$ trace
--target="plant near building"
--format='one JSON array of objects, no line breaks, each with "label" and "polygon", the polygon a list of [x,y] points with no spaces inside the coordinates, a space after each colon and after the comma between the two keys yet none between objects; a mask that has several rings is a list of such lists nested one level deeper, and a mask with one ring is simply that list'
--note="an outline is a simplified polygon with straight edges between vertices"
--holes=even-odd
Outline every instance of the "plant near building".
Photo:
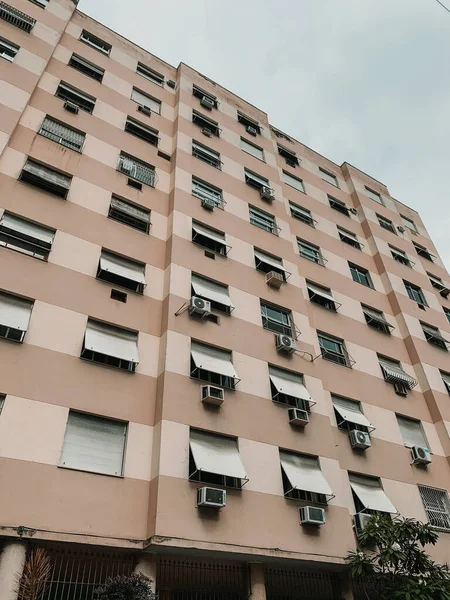
[{"label": "plant near building", "polygon": [[25,562],[23,572],[17,575],[17,592],[19,600],[41,600],[48,586],[52,567],[50,557],[44,549],[40,548],[36,548],[31,551]]},{"label": "plant near building", "polygon": [[450,600],[450,571],[447,564],[442,565],[435,562],[424,550],[425,546],[436,544],[440,535],[429,525],[414,520],[397,517],[392,519],[385,515],[373,515],[358,536],[359,549],[348,553],[346,560],[351,568],[352,577],[362,587],[366,600]]},{"label": "plant near building", "polygon": [[138,574],[134,573],[128,576],[123,575],[108,579],[104,584],[95,590],[95,598],[99,600],[155,600],[155,594],[152,589],[152,580],[140,573]]}]

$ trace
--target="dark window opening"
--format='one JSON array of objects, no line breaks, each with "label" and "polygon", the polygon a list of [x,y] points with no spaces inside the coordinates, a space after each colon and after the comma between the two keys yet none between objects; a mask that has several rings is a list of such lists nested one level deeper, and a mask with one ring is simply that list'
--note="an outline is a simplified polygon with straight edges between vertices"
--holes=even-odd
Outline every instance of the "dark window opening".
[{"label": "dark window opening", "polygon": [[81,358],[89,361],[109,366],[123,370],[131,372],[135,372],[136,367],[136,363],[115,357],[109,356],[92,350],[88,350],[83,346],[81,354]]}]

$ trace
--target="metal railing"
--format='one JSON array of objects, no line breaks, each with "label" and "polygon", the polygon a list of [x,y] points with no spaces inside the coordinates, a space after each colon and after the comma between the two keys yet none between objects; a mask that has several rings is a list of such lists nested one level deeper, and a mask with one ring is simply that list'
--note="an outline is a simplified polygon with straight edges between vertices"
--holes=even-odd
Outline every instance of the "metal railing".
[{"label": "metal railing", "polygon": [[0,18],[9,23],[29,33],[35,25],[36,21],[35,19],[2,1],[0,1]]},{"label": "metal railing", "polygon": [[154,187],[156,180],[156,176],[155,169],[151,166],[144,163],[134,158],[121,154],[119,158],[117,170],[142,183]]},{"label": "metal railing", "polygon": [[308,572],[295,569],[279,568],[265,568],[265,579],[267,600],[341,600],[342,597],[339,577],[336,573],[318,572]]}]

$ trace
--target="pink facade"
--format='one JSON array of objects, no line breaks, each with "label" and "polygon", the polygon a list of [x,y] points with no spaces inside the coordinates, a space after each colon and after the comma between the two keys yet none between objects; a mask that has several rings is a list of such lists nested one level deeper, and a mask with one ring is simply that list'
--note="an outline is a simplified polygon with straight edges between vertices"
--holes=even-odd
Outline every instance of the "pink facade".
[{"label": "pink facade", "polygon": [[[304,582],[320,573],[325,587],[320,598],[352,597],[343,559],[354,547],[359,515],[384,510],[358,494],[355,476],[362,476],[397,513],[434,524],[443,532],[432,556],[444,562],[450,553],[450,401],[450,364],[446,340],[450,338],[450,278],[417,212],[391,197],[386,186],[346,162],[340,167],[270,125],[266,114],[184,64],[174,68],[76,10],[73,0],[13,0],[0,4],[0,246],[0,526],[0,598],[17,600],[10,572],[22,569],[26,549],[43,544],[59,566],[66,554],[74,564],[81,556],[111,564],[119,556],[124,570],[139,569],[152,577],[160,594],[172,594],[174,559],[228,565],[237,580],[245,570],[252,593],[263,600],[277,584],[280,568]],[[197,506],[197,490],[203,486],[227,491],[226,504],[221,510]],[[323,509],[325,524],[313,527],[301,522],[299,507]],[[204,385],[224,389],[220,408],[201,401]],[[47,600],[68,599],[72,584],[66,580],[56,596],[56,566]],[[351,431],[364,433],[368,449],[352,449]],[[193,314],[189,307],[193,295],[206,302],[204,314]],[[289,422],[294,407],[307,424],[300,427]],[[291,472],[283,461],[286,454],[295,465]],[[325,591],[328,580],[341,592]],[[421,447],[429,464],[419,464]]]}]

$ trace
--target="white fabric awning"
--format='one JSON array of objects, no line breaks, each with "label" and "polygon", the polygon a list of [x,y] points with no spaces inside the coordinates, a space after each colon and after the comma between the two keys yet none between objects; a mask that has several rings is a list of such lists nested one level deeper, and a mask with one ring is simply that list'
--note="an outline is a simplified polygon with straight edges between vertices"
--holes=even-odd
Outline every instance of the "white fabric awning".
[{"label": "white fabric awning", "polygon": [[276,367],[269,366],[269,371],[270,379],[278,392],[289,396],[302,399],[313,404],[315,403],[304,385],[302,376],[294,373],[275,368]]},{"label": "white fabric awning", "polygon": [[47,247],[50,248],[53,242],[55,235],[55,231],[13,215],[7,214],[4,213],[0,221],[0,227],[3,229],[7,229],[13,233],[16,233],[28,239],[35,240],[39,243],[40,242]]},{"label": "white fabric awning", "polygon": [[224,233],[223,236],[218,232],[207,227],[194,222],[192,224],[192,228],[194,232],[208,238],[225,246],[227,246]]},{"label": "white fabric awning", "polygon": [[229,307],[234,308],[230,300],[227,287],[210,280],[200,277],[196,275],[192,275],[192,280],[191,280],[195,295],[214,301]]},{"label": "white fabric awning", "polygon": [[96,321],[89,320],[86,328],[84,344],[86,349],[106,355],[132,362],[137,364],[139,361],[138,346],[138,334],[134,332]]},{"label": "white fabric awning", "polygon": [[22,331],[27,331],[31,315],[32,308],[34,303],[33,301],[24,299],[16,296],[0,292],[0,323],[1,325]]},{"label": "white fabric awning", "polygon": [[352,424],[358,424],[366,427],[372,430],[375,429],[365,415],[361,411],[357,402],[353,402],[344,398],[333,397],[332,400],[334,408],[339,414],[342,418],[345,421]]},{"label": "white fabric awning", "polygon": [[396,514],[398,511],[387,496],[382,488],[379,480],[373,478],[350,474],[349,477],[351,487],[354,492],[365,508],[386,513]]},{"label": "white fabric awning", "polygon": [[124,278],[144,285],[146,284],[145,275],[145,265],[141,264],[129,259],[124,258],[115,254],[110,253],[106,251],[102,251],[100,262],[100,270],[107,271]]},{"label": "white fabric awning", "polygon": [[326,290],[319,286],[309,282],[307,282],[307,287],[313,294],[318,295],[332,302],[336,302],[334,298],[331,293],[327,292]]},{"label": "white fabric awning", "polygon": [[247,475],[238,451],[236,439],[235,439],[191,429],[190,434],[190,446],[195,465],[197,470],[240,479],[247,479]]},{"label": "white fabric awning", "polygon": [[265,253],[263,251],[255,249],[254,252],[255,257],[261,261],[271,266],[276,268],[276,269],[285,273],[288,273],[284,267],[281,259],[278,259],[275,257]]},{"label": "white fabric awning", "polygon": [[209,346],[195,342],[191,342],[191,355],[195,365],[198,368],[218,374],[235,378],[239,378],[231,361],[231,353],[215,347]]},{"label": "white fabric awning", "polygon": [[301,490],[333,497],[334,495],[329,485],[321,471],[318,461],[315,457],[304,456],[280,451],[280,459],[283,470],[293,489]]}]

